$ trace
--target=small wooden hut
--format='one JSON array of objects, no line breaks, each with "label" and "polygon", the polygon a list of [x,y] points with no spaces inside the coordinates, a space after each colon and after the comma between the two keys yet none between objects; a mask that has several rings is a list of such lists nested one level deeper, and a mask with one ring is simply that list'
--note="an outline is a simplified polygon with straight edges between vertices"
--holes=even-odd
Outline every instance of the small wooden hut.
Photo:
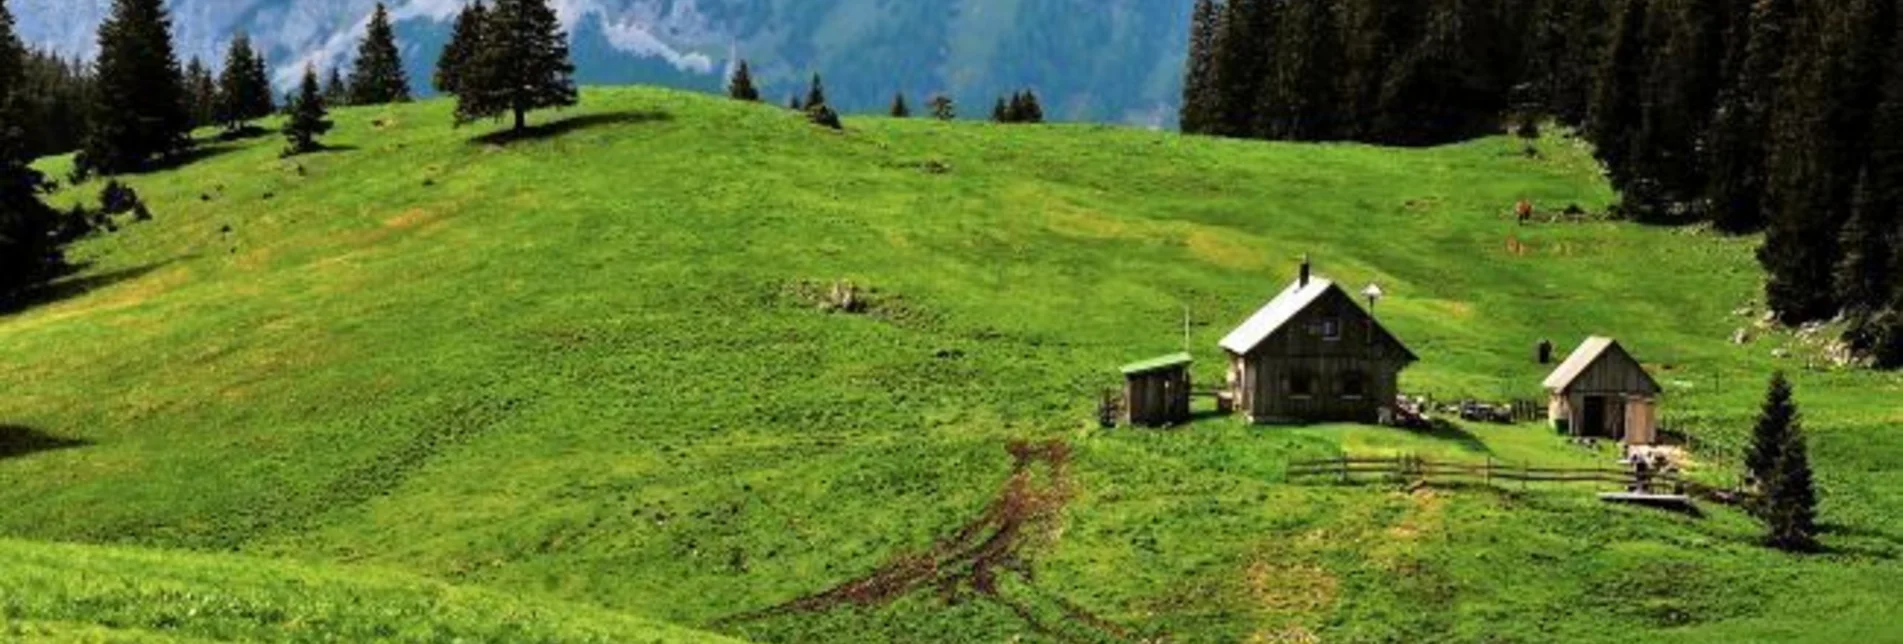
[{"label": "small wooden hut", "polygon": [[1616,439],[1631,445],[1648,445],[1657,443],[1656,401],[1662,390],[1656,380],[1617,342],[1610,338],[1595,336],[1588,339],[1563,362],[1543,383],[1549,392],[1549,416],[1553,426],[1574,436]]},{"label": "small wooden hut", "polygon": [[1220,342],[1230,358],[1228,381],[1240,410],[1254,423],[1356,422],[1373,424],[1382,421],[1384,408],[1391,412],[1397,398],[1399,373],[1419,358],[1335,283],[1313,276],[1306,261],[1297,280]]},{"label": "small wooden hut", "polygon": [[1187,353],[1178,353],[1127,365],[1121,368],[1126,380],[1125,394],[1128,423],[1134,426],[1161,427],[1186,422],[1190,417],[1191,383],[1189,371],[1193,358]]}]

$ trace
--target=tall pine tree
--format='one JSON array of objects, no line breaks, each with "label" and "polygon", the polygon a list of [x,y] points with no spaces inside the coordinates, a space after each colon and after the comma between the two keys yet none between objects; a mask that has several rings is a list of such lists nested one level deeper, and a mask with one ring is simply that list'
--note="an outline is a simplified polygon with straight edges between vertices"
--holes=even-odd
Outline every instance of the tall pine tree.
[{"label": "tall pine tree", "polygon": [[450,39],[439,58],[433,77],[434,87],[443,94],[456,95],[461,87],[461,79],[470,64],[482,47],[481,39],[484,33],[484,22],[487,18],[487,8],[482,0],[477,0],[460,11],[454,23]]},{"label": "tall pine tree", "polygon": [[99,53],[95,61],[96,85],[88,118],[89,130],[75,164],[80,174],[114,174],[142,169],[151,159],[170,156],[190,146],[190,117],[185,108],[182,72],[172,46],[170,17],[161,0],[114,0],[111,10],[98,32]]},{"label": "tall pine tree", "polygon": [[1759,495],[1751,508],[1768,526],[1767,542],[1772,546],[1788,550],[1809,550],[1815,546],[1816,495],[1804,434],[1790,384],[1781,372],[1773,376],[1747,461],[1758,488]]},{"label": "tall pine tree", "polygon": [[249,121],[270,116],[275,110],[273,91],[268,80],[265,60],[252,49],[249,37],[240,32],[233,40],[229,47],[225,65],[220,77],[218,122],[228,130],[237,131]]},{"label": "tall pine tree", "polygon": [[13,307],[22,293],[55,273],[64,262],[53,237],[59,215],[38,198],[44,177],[30,166],[32,157],[26,146],[25,120],[23,116],[25,69],[24,51],[14,31],[14,21],[4,2],[0,2],[0,309]]},{"label": "tall pine tree", "polygon": [[353,105],[372,105],[410,101],[411,97],[408,79],[403,67],[395,37],[386,7],[380,1],[374,9],[364,37],[360,43],[350,84]]},{"label": "tall pine tree", "polygon": [[569,58],[568,41],[557,16],[546,0],[497,0],[490,10],[482,49],[461,81],[456,113],[458,123],[513,114],[513,130],[519,133],[526,129],[526,113],[533,110],[576,105],[578,98],[573,79],[574,67]]},{"label": "tall pine tree", "polygon": [[1744,29],[1734,30],[1733,38],[1743,38],[1744,57],[1737,62],[1728,87],[1719,95],[1709,135],[1708,158],[1709,177],[1706,192],[1715,224],[1721,229],[1739,234],[1763,227],[1770,113],[1776,96],[1779,69],[1785,60],[1795,0],[1755,0]]},{"label": "tall pine tree", "polygon": [[753,81],[748,62],[741,60],[732,75],[728,86],[729,96],[733,99],[752,102],[758,102],[761,96]]},{"label": "tall pine tree", "polygon": [[327,119],[328,115],[314,66],[307,66],[299,86],[298,92],[290,102],[290,113],[283,130],[287,143],[286,156],[303,154],[323,149],[317,138],[331,131],[333,124]]},{"label": "tall pine tree", "polygon": [[911,111],[907,103],[903,92],[895,93],[893,102],[890,109],[890,115],[895,118],[909,118],[911,115]]},{"label": "tall pine tree", "polygon": [[1192,16],[1189,52],[1187,56],[1180,120],[1180,128],[1183,132],[1197,134],[1210,132],[1219,115],[1218,81],[1216,77],[1216,40],[1221,26],[1219,9],[1215,0],[1197,0]]},{"label": "tall pine tree", "polygon": [[185,72],[185,91],[188,115],[193,127],[206,127],[216,123],[219,105],[217,81],[201,60],[195,57],[187,64]]},{"label": "tall pine tree", "polygon": [[1635,168],[1647,144],[1639,135],[1643,133],[1644,85],[1650,60],[1647,49],[1647,24],[1651,0],[1625,0],[1615,17],[1607,52],[1598,69],[1587,132],[1595,144],[1595,154],[1605,165],[1614,187],[1626,193],[1628,206],[1633,201],[1629,189],[1634,186]]}]

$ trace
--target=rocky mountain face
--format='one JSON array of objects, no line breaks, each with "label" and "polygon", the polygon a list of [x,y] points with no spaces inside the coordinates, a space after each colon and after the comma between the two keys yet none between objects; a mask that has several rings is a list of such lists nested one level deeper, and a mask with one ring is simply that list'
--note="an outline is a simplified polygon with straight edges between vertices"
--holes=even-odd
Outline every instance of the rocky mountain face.
[{"label": "rocky mountain face", "polygon": [[[600,0],[553,0],[570,31],[581,80],[586,83],[650,83],[713,91],[719,89],[732,62],[749,59],[767,98],[782,102],[802,89],[813,72],[823,73],[832,100],[847,112],[882,111],[896,91],[905,91],[916,106],[930,93],[948,92],[968,116],[987,114],[995,97],[1023,87],[1037,90],[1052,118],[1168,125],[1174,122],[1191,0]],[[306,61],[323,68],[347,63],[375,0],[170,0],[181,55],[215,61],[234,33],[245,32],[264,48],[280,84],[287,85]],[[94,31],[112,0],[9,0],[24,39],[82,57],[95,50]],[[455,13],[466,0],[388,0],[405,56],[420,94]]]}]

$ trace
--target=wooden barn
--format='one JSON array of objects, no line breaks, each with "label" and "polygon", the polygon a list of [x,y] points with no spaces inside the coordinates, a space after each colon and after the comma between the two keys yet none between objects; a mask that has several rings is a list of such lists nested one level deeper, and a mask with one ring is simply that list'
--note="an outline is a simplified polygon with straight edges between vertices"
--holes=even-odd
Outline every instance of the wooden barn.
[{"label": "wooden barn", "polygon": [[1187,353],[1179,353],[1123,366],[1122,371],[1126,380],[1125,395],[1128,423],[1135,426],[1162,427],[1186,422],[1190,417],[1191,385],[1189,369],[1194,359]]},{"label": "wooden barn", "polygon": [[1588,339],[1563,362],[1543,383],[1549,392],[1549,416],[1554,427],[1575,436],[1615,439],[1634,445],[1657,444],[1656,400],[1663,390],[1644,367],[1613,339],[1595,336]]},{"label": "wooden barn", "polygon": [[1344,290],[1329,280],[1311,277],[1309,265],[1304,263],[1299,278],[1220,342],[1229,357],[1228,384],[1238,409],[1255,423],[1354,422],[1376,424],[1396,402],[1399,372],[1419,359]]}]

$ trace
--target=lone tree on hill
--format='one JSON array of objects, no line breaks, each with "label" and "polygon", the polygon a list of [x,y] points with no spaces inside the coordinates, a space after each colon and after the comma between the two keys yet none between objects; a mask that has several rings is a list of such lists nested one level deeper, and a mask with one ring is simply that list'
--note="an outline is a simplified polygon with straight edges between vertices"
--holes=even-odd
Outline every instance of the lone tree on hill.
[{"label": "lone tree on hill", "polygon": [[895,94],[893,103],[890,109],[890,116],[897,118],[909,118],[911,115],[911,111],[902,92]]},{"label": "lone tree on hill", "polygon": [[372,15],[364,37],[360,43],[354,70],[350,81],[351,103],[357,105],[372,105],[411,101],[408,79],[404,70],[386,7],[378,2]]},{"label": "lone tree on hill", "polygon": [[219,83],[218,121],[227,131],[239,131],[249,121],[270,116],[275,110],[271,88],[266,75],[266,62],[252,49],[249,37],[241,33],[232,40]]},{"label": "lone tree on hill", "polygon": [[938,120],[949,121],[956,119],[956,109],[954,101],[948,96],[943,94],[933,95],[929,102],[932,117]]},{"label": "lone tree on hill", "polygon": [[760,100],[760,93],[753,83],[748,62],[742,59],[731,76],[728,90],[731,98],[738,100],[756,102]]},{"label": "lone tree on hill", "polygon": [[796,93],[789,98],[788,104],[788,108],[797,111],[803,111],[804,106],[800,98]]},{"label": "lone tree on hill", "polygon": [[22,105],[24,101],[18,94],[23,84],[24,51],[13,30],[13,20],[4,3],[0,1],[0,307],[10,306],[21,291],[54,274],[64,264],[53,235],[59,222],[59,214],[38,198],[45,177],[31,167],[32,156],[26,146]]},{"label": "lone tree on hill", "polygon": [[111,174],[141,169],[151,158],[171,156],[190,145],[190,116],[186,113],[181,68],[172,46],[170,18],[161,0],[115,0],[109,15],[98,31],[99,54],[94,63],[96,78],[89,118],[90,126],[75,163],[78,174],[104,173]]},{"label": "lone tree on hill", "polygon": [[290,114],[283,131],[289,145],[284,156],[291,156],[316,151],[323,148],[317,139],[331,130],[334,124],[327,119],[328,113],[322,96],[314,67],[307,66],[298,92],[290,105]]},{"label": "lone tree on hill", "polygon": [[1750,509],[1768,525],[1767,543],[1777,548],[1796,551],[1815,548],[1816,495],[1799,413],[1792,399],[1792,387],[1780,371],[1773,375],[1759,420],[1754,430],[1753,443],[1746,456],[1746,462],[1760,495]]},{"label": "lone tree on hill", "polygon": [[482,49],[482,42],[488,10],[482,0],[476,2],[463,8],[456,18],[450,39],[444,48],[437,64],[433,79],[434,87],[443,94],[456,95],[462,86],[462,81],[474,59]]},{"label": "lone tree on hill", "polygon": [[526,113],[532,110],[576,105],[578,97],[572,77],[575,68],[570,61],[567,38],[554,11],[545,0],[498,0],[488,13],[480,52],[460,81],[456,118],[459,124],[482,118],[494,118],[510,112],[514,117],[514,132],[526,130]]}]

